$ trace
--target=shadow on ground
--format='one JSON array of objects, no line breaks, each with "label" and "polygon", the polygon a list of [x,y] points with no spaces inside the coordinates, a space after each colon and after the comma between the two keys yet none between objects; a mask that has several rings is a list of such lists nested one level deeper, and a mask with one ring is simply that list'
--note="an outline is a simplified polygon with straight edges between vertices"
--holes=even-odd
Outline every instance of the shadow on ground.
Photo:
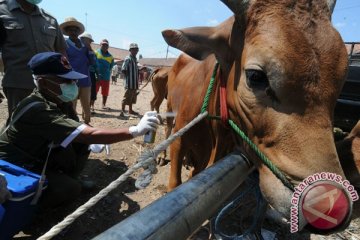
[{"label": "shadow on ground", "polygon": [[[139,210],[140,208],[138,204],[127,197],[124,193],[131,193],[136,191],[134,184],[135,179],[129,178],[97,203],[82,215],[76,219],[73,223],[52,239],[57,240],[76,240],[80,239],[84,240],[91,239]],[[42,213],[38,213],[34,218],[33,223],[22,233],[18,234],[15,239],[26,240],[31,240],[36,239],[44,234],[60,221],[73,212],[79,207],[117,178],[127,170],[127,166],[123,163],[112,159],[101,161],[97,159],[90,159],[88,164],[82,175],[96,182],[96,188],[89,192],[84,192],[77,201]]]}]

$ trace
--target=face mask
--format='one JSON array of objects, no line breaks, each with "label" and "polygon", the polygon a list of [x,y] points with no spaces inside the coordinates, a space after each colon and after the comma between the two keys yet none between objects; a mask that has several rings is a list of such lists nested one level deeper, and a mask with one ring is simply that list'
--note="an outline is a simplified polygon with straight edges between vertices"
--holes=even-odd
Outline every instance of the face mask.
[{"label": "face mask", "polygon": [[62,95],[58,96],[59,99],[64,102],[69,102],[75,100],[78,95],[78,88],[75,82],[71,84],[60,84],[61,92],[62,90]]},{"label": "face mask", "polygon": [[43,0],[25,0],[28,2],[34,5],[38,4]]},{"label": "face mask", "polygon": [[31,75],[33,76],[33,81],[37,89],[38,87],[39,89],[38,82],[35,75]]}]

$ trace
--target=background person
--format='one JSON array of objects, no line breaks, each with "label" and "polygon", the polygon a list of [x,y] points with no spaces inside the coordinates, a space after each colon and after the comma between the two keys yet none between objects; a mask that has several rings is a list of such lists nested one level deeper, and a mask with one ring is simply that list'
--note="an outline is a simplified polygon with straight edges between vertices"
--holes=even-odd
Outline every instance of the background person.
[{"label": "background person", "polygon": [[95,64],[94,59],[90,55],[89,48],[85,46],[81,40],[80,41],[79,35],[84,32],[84,28],[83,24],[79,22],[73,17],[69,17],[65,19],[64,23],[60,24],[60,28],[65,35],[70,37],[66,41],[68,47],[66,51],[69,60],[71,64],[75,71],[82,73],[85,77],[77,80],[78,91],[78,97],[73,102],[73,106],[76,113],[77,99],[80,99],[81,104],[82,108],[82,118],[86,124],[90,124],[90,105],[91,85],[91,81],[89,75],[89,69],[90,65]]},{"label": "background person", "polygon": [[31,72],[27,65],[32,56],[39,52],[54,51],[66,54],[66,45],[61,31],[55,18],[36,5],[42,0],[4,0],[0,2],[0,16],[5,32],[6,39],[1,39],[1,45],[0,46],[5,69],[5,74],[2,83],[3,91],[7,99],[9,117],[13,109],[22,99],[31,94],[35,87]]},{"label": "background person", "polygon": [[88,145],[94,143],[109,144],[131,139],[144,134],[149,131],[156,130],[159,122],[151,113],[146,113],[137,126],[125,127],[117,129],[106,129],[96,128],[80,123],[63,111],[62,107],[63,103],[72,101],[76,96],[77,89],[76,80],[82,78],[83,74],[74,71],[65,57],[60,54],[51,52],[46,52],[35,55],[28,64],[35,76],[35,82],[38,87],[34,90],[33,94],[22,100],[13,113],[13,119],[23,109],[32,103],[37,102],[38,104],[30,108],[20,116],[18,120],[0,136],[0,158],[9,162],[25,168],[36,173],[40,173],[50,151],[46,174],[48,181],[48,186],[39,203],[44,207],[53,207],[77,197],[81,193],[82,185],[78,178],[88,159],[89,154]]},{"label": "background person", "polygon": [[88,49],[89,51],[89,57],[92,58],[92,61],[94,63],[89,66],[89,76],[91,81],[91,85],[90,104],[90,109],[92,114],[95,114],[94,104],[96,100],[97,95],[96,92],[97,72],[97,59],[95,54],[91,46],[91,43],[94,42],[94,41],[91,34],[86,32],[85,32],[79,36],[81,40]]},{"label": "background person", "polygon": [[101,86],[102,102],[102,109],[106,110],[110,109],[106,106],[107,99],[109,95],[110,80],[111,72],[112,67],[113,69],[114,63],[114,59],[112,55],[108,52],[109,44],[108,40],[104,39],[103,39],[100,44],[100,49],[96,51],[97,63],[98,76],[98,80],[96,86],[96,90],[97,94]]},{"label": "background person", "polygon": [[133,104],[135,104],[136,103],[137,95],[136,93],[139,87],[139,70],[137,64],[137,60],[136,56],[139,50],[138,45],[135,43],[131,43],[129,47],[130,54],[125,59],[122,66],[121,70],[124,74],[125,78],[124,80],[125,86],[124,84],[125,92],[122,102],[122,110],[120,114],[120,117],[124,117],[125,110],[125,106],[128,105],[129,107],[129,114],[139,115],[138,114],[138,113],[133,110]]},{"label": "background person", "polygon": [[116,64],[115,63],[112,69],[112,73],[111,77],[112,81],[113,82],[111,83],[116,85],[118,74],[119,70],[118,72],[118,65]]}]

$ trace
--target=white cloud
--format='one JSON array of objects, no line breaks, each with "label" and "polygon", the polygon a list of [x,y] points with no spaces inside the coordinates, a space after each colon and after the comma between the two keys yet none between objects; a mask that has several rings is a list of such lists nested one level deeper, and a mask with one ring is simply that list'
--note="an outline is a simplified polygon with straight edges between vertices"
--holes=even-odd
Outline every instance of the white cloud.
[{"label": "white cloud", "polygon": [[346,26],[346,23],[344,22],[338,22],[333,25],[337,28],[342,28]]},{"label": "white cloud", "polygon": [[209,19],[207,22],[208,25],[213,26],[220,24],[218,23],[220,22],[216,19]]}]

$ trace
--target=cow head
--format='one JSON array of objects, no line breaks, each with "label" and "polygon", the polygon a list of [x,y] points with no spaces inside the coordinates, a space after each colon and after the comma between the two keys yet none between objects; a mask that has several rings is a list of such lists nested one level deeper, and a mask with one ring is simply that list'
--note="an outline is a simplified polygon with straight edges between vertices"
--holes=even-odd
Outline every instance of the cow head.
[{"label": "cow head", "polygon": [[[196,59],[202,60],[211,54],[215,55],[220,64],[223,77],[227,78],[227,100],[230,116],[260,149],[290,180],[294,186],[308,176],[320,172],[332,172],[344,177],[335,148],[332,130],[333,113],[335,104],[347,72],[347,54],[343,41],[331,24],[331,14],[335,4],[335,0],[278,0],[222,0],[235,14],[217,27],[200,27],[163,31],[163,36],[168,44],[185,52]],[[249,157],[255,160],[260,174],[260,187],[267,200],[284,215],[289,216],[290,198],[292,192],[281,183],[268,168],[261,164],[250,149],[238,138],[238,144],[242,146]]]}]

